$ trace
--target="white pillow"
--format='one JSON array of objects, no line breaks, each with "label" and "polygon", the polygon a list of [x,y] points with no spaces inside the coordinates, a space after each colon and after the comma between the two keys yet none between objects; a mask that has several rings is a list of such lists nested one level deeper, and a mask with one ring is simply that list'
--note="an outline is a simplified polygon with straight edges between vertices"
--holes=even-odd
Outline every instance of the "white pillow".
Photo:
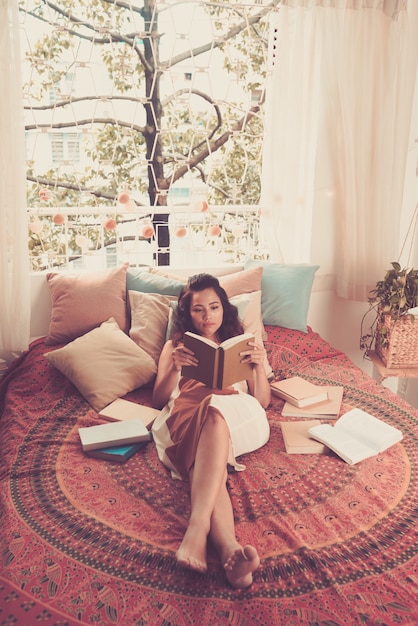
[{"label": "white pillow", "polygon": [[[254,291],[254,292],[242,294],[229,298],[230,302],[237,307],[239,316],[244,328],[244,332],[249,332],[254,333],[256,342],[262,344],[265,337],[265,331],[262,319],[261,302],[262,291]],[[273,372],[266,356],[264,363],[264,367],[268,378],[273,377]]]},{"label": "white pillow", "polygon": [[97,412],[117,398],[151,381],[156,373],[157,369],[154,360],[120,329],[114,318],[110,318],[99,327],[94,329],[63,347],[44,354],[47,360],[69,378],[79,391]]}]

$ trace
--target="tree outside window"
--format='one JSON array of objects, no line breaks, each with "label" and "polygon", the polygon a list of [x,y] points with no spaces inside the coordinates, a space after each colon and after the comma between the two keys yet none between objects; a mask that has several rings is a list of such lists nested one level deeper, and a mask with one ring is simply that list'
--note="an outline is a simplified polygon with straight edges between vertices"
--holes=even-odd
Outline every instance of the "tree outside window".
[{"label": "tree outside window", "polygon": [[[158,237],[162,248],[169,246],[167,207],[180,205],[223,206],[257,205],[259,200],[263,126],[263,103],[268,64],[269,16],[278,9],[279,1],[239,3],[235,2],[120,2],[112,0],[63,0],[59,4],[43,0],[29,0],[21,5],[24,59],[26,132],[28,155],[28,208],[76,207],[75,222],[81,219],[82,210],[94,214],[95,207],[107,207],[118,224],[129,221],[131,213],[140,212],[149,217],[154,227],[151,237]],[[115,234],[110,230],[101,245],[110,243]],[[162,254],[158,264],[169,263],[169,255]],[[31,244],[36,249],[36,233],[31,232]],[[43,244],[50,228],[45,224]],[[76,252],[76,226],[72,246]]]}]

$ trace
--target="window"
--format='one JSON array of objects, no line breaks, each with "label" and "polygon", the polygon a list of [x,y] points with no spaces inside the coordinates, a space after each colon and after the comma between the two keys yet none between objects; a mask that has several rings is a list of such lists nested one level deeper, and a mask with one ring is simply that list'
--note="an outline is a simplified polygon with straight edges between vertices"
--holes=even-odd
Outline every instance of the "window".
[{"label": "window", "polygon": [[[102,227],[106,217],[116,219],[117,230],[105,230],[90,239],[89,251],[115,244],[115,240],[135,237],[141,223],[181,208],[182,217],[203,199],[213,221],[219,221],[225,229],[230,220],[219,216],[219,210],[235,213],[242,207],[240,222],[250,206],[256,214],[259,200],[263,129],[263,96],[266,82],[270,17],[278,8],[279,2],[254,1],[243,4],[233,0],[221,4],[201,1],[144,3],[140,7],[130,3],[103,5],[97,0],[88,3],[66,0],[45,10],[41,0],[28,0],[21,8],[24,57],[23,65],[27,147],[28,151],[28,207],[35,217],[45,222],[41,233],[33,233],[31,253],[43,258],[38,267],[55,263],[52,241],[44,241],[53,227],[47,221],[58,207],[65,207],[73,222],[63,240],[77,255],[77,223],[80,236],[85,215],[101,216],[89,219]],[[169,247],[170,232],[156,246]],[[50,138],[50,160],[45,149],[45,132]],[[201,222],[194,215],[189,218],[194,224]]]},{"label": "window", "polygon": [[52,161],[55,164],[59,163],[62,164],[69,164],[77,162],[80,160],[80,148],[79,137],[77,133],[60,133],[58,134],[51,134],[51,139]]}]

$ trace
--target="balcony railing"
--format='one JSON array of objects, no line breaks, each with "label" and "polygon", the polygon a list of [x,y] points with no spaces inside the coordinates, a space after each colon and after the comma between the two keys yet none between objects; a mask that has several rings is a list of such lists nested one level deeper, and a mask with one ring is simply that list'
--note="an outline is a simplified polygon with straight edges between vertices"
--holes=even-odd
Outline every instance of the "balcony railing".
[{"label": "balcony railing", "polygon": [[96,269],[107,268],[126,261],[132,266],[154,266],[169,265],[177,267],[200,267],[242,263],[246,257],[267,259],[267,251],[261,235],[259,208],[255,206],[213,206],[203,211],[189,206],[163,207],[136,207],[131,211],[119,212],[119,207],[112,211],[108,206],[89,208],[52,207],[29,211],[29,245],[31,270],[38,273],[47,270]]}]

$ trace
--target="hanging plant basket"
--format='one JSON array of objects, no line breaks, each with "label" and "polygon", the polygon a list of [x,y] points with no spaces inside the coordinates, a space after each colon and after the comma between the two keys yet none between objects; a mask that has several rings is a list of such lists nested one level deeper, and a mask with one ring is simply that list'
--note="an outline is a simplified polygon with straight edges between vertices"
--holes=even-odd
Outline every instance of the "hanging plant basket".
[{"label": "hanging plant basket", "polygon": [[411,368],[418,367],[418,320],[415,320],[414,316],[408,315],[395,319],[389,315],[385,315],[381,313],[377,319],[375,343],[375,351],[387,368],[393,368],[406,367]]},{"label": "hanging plant basket", "polygon": [[[410,314],[409,310],[418,306],[418,270],[410,269],[402,269],[399,263],[393,261],[391,269],[387,271],[383,280],[377,282],[369,298],[369,309],[364,316],[362,322],[362,334],[359,346],[367,353],[374,349],[387,368],[412,367],[418,367],[418,317]],[[367,333],[363,335],[363,328],[366,317],[371,313],[375,316]]]}]

